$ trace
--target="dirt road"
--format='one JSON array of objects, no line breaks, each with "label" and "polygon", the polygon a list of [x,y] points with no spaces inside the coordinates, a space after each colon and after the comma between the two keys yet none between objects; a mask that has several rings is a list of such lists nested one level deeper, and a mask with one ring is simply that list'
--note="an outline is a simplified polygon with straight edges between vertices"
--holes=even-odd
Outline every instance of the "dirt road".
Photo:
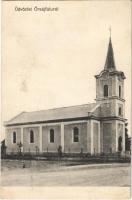
[{"label": "dirt road", "polygon": [[[30,165],[26,163],[26,168],[22,168],[22,163],[17,163],[17,164],[9,162],[7,167],[7,163],[2,164],[2,185],[5,186],[60,186],[129,186],[130,184],[130,164],[102,164],[86,165],[70,166],[66,166],[61,163],[62,164],[54,163],[37,163],[35,162]],[[10,166],[13,165],[12,167]]]}]

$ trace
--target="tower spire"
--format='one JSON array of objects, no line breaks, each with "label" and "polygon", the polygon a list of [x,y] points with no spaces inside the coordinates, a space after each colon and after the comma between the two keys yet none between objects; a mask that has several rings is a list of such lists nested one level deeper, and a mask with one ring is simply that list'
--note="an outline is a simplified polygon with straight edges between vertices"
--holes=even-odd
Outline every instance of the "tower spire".
[{"label": "tower spire", "polygon": [[115,62],[114,58],[114,54],[112,45],[111,36],[111,28],[109,28],[110,34],[109,42],[107,54],[106,60],[104,68],[105,70],[114,71],[116,70]]}]

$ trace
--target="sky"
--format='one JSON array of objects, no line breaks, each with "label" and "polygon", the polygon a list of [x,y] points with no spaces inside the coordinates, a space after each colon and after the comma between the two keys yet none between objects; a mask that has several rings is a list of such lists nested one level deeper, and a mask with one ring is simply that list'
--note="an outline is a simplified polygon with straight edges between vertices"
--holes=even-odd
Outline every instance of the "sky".
[{"label": "sky", "polygon": [[[85,104],[94,102],[96,91],[96,84],[94,75],[99,74],[104,67],[107,51],[109,39],[109,26],[112,30],[111,34],[117,70],[125,72],[126,78],[125,82],[126,116],[130,122],[131,84],[131,10],[130,1],[91,1],[43,2],[39,2],[3,2],[3,11],[2,30],[3,32],[2,47],[2,123],[8,120],[23,111],[32,111],[65,106]],[[19,7],[28,6],[33,8],[35,6],[42,7],[47,6],[60,8],[58,12],[18,12],[14,10],[16,5]],[[2,125],[2,131],[4,135],[4,130]]]}]

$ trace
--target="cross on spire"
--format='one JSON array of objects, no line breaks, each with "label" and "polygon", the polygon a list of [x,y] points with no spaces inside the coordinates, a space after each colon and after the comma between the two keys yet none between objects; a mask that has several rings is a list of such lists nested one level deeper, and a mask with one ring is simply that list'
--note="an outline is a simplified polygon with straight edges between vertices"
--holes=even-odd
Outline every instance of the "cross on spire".
[{"label": "cross on spire", "polygon": [[110,36],[111,39],[111,25],[109,28]]}]

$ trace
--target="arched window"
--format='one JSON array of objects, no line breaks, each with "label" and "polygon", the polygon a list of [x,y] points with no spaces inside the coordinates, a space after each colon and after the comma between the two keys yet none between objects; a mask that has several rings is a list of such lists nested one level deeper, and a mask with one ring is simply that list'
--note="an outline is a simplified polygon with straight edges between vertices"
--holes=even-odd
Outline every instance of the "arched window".
[{"label": "arched window", "polygon": [[34,143],[34,133],[31,129],[30,134],[30,143]]},{"label": "arched window", "polygon": [[119,98],[121,98],[121,86],[119,86]]},{"label": "arched window", "polygon": [[50,129],[50,143],[54,143],[54,130],[52,129]]},{"label": "arched window", "polygon": [[108,85],[104,85],[104,97],[108,97]]},{"label": "arched window", "polygon": [[121,107],[119,107],[119,111],[117,112],[119,112],[119,116],[122,115],[122,111]]},{"label": "arched window", "polygon": [[16,143],[16,132],[13,132],[13,143]]},{"label": "arched window", "polygon": [[76,126],[73,130],[73,142],[79,142],[79,130]]}]

